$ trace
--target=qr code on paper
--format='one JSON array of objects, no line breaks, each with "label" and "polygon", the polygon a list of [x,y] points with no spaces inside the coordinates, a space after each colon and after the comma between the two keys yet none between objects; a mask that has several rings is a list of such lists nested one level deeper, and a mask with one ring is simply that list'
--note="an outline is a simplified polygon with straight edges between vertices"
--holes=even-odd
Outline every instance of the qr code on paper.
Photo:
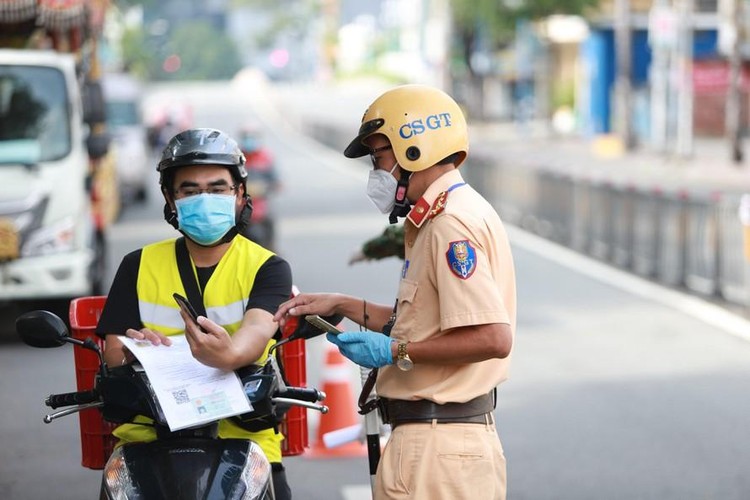
[{"label": "qr code on paper", "polygon": [[189,403],[189,398],[188,393],[186,389],[179,389],[181,390],[172,391],[172,396],[174,397],[175,403],[179,405]]}]

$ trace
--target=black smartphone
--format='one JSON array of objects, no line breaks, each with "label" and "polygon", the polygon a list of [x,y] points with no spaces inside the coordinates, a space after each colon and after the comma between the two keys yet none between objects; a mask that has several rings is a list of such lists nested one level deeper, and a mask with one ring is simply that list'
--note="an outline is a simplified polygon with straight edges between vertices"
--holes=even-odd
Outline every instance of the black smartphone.
[{"label": "black smartphone", "polygon": [[197,317],[198,319],[198,314],[194,308],[186,298],[177,293],[173,293],[173,297],[183,311],[191,317],[196,324],[198,324]]},{"label": "black smartphone", "polygon": [[320,329],[329,333],[337,334],[342,333],[341,329],[333,325],[319,316],[320,315],[306,315],[304,319],[314,326]]}]

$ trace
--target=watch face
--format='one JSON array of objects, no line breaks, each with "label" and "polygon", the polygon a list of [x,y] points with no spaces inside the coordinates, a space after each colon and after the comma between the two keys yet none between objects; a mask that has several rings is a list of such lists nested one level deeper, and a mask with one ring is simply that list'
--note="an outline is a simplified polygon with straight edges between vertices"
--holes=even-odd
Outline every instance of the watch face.
[{"label": "watch face", "polygon": [[397,360],[397,364],[398,368],[404,371],[407,371],[412,369],[414,365],[412,361],[412,360],[407,357],[405,358],[399,359]]}]

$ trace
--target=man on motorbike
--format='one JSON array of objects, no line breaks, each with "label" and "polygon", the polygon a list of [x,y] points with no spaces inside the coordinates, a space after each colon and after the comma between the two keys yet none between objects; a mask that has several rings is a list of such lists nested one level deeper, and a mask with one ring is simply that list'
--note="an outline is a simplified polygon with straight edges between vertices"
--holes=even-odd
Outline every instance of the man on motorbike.
[{"label": "man on motorbike", "polygon": [[[287,316],[342,314],[368,331],[353,331],[327,335],[345,357],[375,371],[379,411],[393,430],[383,452],[373,486],[373,499],[502,500],[506,499],[506,462],[494,420],[496,387],[507,378],[516,322],[515,272],[509,242],[501,220],[494,208],[464,180],[459,170],[468,154],[468,127],[459,105],[443,91],[423,85],[404,85],[385,92],[366,109],[359,132],[343,153],[350,158],[370,156],[372,163],[367,190],[368,196],[393,225],[404,216],[404,261],[395,305],[373,304],[355,296],[334,293],[300,294],[281,305],[274,318],[283,322]],[[365,413],[376,405],[362,404]]]},{"label": "man on motorbike", "polygon": [[[245,158],[236,142],[225,133],[215,129],[199,128],[184,131],[174,136],[165,147],[158,165],[161,189],[165,199],[164,215],[167,222],[184,235],[148,245],[125,256],[116,274],[97,328],[97,334],[106,338],[104,357],[109,366],[118,366],[132,361],[133,357],[120,340],[120,335],[170,346],[169,336],[184,332],[194,357],[203,364],[225,370],[235,370],[266,359],[278,328],[272,314],[291,295],[292,285],[290,265],[269,250],[242,236],[251,216],[252,204],[247,192]],[[291,495],[282,463],[281,444],[283,436],[272,428],[251,432],[238,419],[226,419],[219,422],[219,438],[251,439],[261,446],[272,465],[274,487],[277,499],[290,499]],[[123,442],[140,442],[156,440],[156,433],[147,420],[118,426],[113,434]],[[206,311],[196,322],[180,310],[172,295],[174,291],[190,298],[190,288],[198,292]],[[197,280],[197,284],[183,282],[187,265],[189,279]],[[188,257],[181,266],[180,252],[185,250]]]}]

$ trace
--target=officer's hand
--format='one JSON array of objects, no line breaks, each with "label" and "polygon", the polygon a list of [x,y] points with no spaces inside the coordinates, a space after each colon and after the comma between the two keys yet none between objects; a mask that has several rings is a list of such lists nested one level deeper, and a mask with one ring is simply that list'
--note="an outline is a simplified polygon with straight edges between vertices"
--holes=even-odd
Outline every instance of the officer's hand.
[{"label": "officer's hand", "polygon": [[146,328],[139,329],[141,330],[131,329],[126,330],[126,336],[135,340],[144,340],[149,342],[154,345],[163,345],[170,346],[172,343],[169,337],[157,331]]},{"label": "officer's hand", "polygon": [[280,327],[283,328],[289,315],[294,316],[302,316],[310,314],[317,314],[323,316],[330,316],[337,313],[337,308],[345,296],[335,293],[304,293],[294,297],[281,304],[274,315],[273,320],[279,323]]},{"label": "officer's hand", "polygon": [[328,340],[339,347],[341,354],[357,364],[369,368],[378,368],[393,363],[391,348],[392,341],[389,336],[374,332],[344,332],[337,335],[329,333],[326,335]]}]

